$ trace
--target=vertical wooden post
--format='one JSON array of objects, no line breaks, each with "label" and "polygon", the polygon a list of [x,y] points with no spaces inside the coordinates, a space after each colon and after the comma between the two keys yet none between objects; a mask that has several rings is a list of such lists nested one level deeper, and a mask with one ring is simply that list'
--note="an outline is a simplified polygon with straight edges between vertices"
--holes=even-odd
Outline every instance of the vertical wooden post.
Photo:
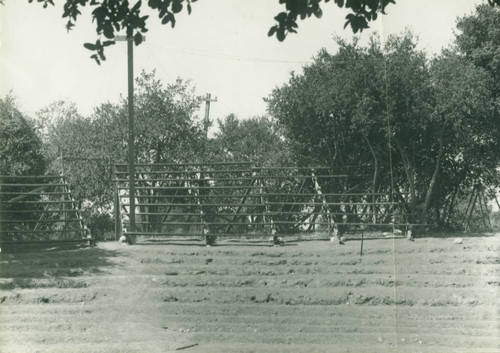
[{"label": "vertical wooden post", "polygon": [[262,208],[262,217],[265,235],[266,233],[267,235],[271,233],[271,226],[268,226],[269,218],[270,217],[268,213],[269,211],[269,206],[266,201],[265,192],[265,182],[262,176],[262,170],[258,168],[260,189],[259,188],[261,204],[265,207]]},{"label": "vertical wooden post", "polygon": [[[331,240],[332,236],[331,215],[328,206],[325,195],[323,193],[319,184],[318,179],[315,174],[315,172],[313,168],[311,171],[311,176],[315,190],[317,194],[320,198],[322,202],[322,212],[323,216],[327,221],[328,236]],[[338,234],[334,234],[334,237],[338,237]]]},{"label": "vertical wooden post", "polygon": [[[65,182],[65,178],[64,161],[64,157],[61,151],[60,155],[61,165],[61,178],[63,185]],[[67,219],[66,205],[64,202],[62,203],[63,215],[63,219]],[[62,194],[62,201],[67,201],[66,200],[65,194]],[[63,187],[61,191],[61,192],[65,192],[67,188]],[[65,223],[65,227],[66,229],[66,225]]]},{"label": "vertical wooden post", "polygon": [[114,178],[116,179],[114,183],[114,206],[115,228],[115,240],[119,240],[122,235],[121,211],[120,198],[118,184],[119,183],[118,178],[116,172],[116,166],[114,165],[112,166],[113,174]]},{"label": "vertical wooden post", "polygon": [[[135,143],[134,120],[134,105],[133,101],[134,95],[134,84],[133,61],[133,47],[134,43],[132,29],[130,26],[127,30],[127,45],[128,67],[128,119],[129,117],[128,126],[129,124],[128,135],[129,178],[130,228],[130,232],[134,233],[136,231],[135,218]],[[136,238],[135,234],[131,234],[128,239],[130,243],[135,243]]]},{"label": "vertical wooden post", "polygon": [[362,228],[361,241],[360,254],[361,258],[363,256],[363,252],[364,238],[364,228]]}]

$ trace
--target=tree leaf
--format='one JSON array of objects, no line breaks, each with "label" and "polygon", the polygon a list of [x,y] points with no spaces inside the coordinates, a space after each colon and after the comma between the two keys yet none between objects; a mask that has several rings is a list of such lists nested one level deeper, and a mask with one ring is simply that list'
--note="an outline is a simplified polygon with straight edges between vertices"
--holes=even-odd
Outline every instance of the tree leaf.
[{"label": "tree leaf", "polygon": [[269,29],[268,34],[269,38],[270,37],[274,35],[275,34],[277,30],[277,26],[273,26]]},{"label": "tree leaf", "polygon": [[97,46],[95,44],[89,43],[84,43],[84,47],[89,50],[93,51],[97,50]]}]

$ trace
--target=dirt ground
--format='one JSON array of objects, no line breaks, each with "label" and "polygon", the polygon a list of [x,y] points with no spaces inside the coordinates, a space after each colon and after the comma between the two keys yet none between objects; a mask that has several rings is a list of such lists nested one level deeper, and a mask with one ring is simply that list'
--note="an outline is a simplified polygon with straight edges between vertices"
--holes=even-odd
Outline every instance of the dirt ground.
[{"label": "dirt ground", "polygon": [[130,246],[114,242],[99,243],[96,247],[62,246],[2,249],[0,275],[0,351],[5,352],[239,352],[500,352],[500,234],[476,237],[465,237],[462,244],[455,244],[455,238],[423,238],[411,243],[405,239],[365,240],[363,257],[360,257],[360,241],[350,241],[343,245],[334,245],[327,241],[287,242],[283,247],[272,247],[265,243],[222,241],[208,249],[201,241],[178,241]]}]

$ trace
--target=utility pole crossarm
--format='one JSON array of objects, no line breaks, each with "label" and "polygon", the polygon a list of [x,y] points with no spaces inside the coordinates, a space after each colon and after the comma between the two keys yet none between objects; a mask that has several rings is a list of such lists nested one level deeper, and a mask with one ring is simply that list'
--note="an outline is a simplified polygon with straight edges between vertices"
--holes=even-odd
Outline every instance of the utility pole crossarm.
[{"label": "utility pole crossarm", "polygon": [[217,102],[217,98],[211,98],[211,94],[209,93],[207,93],[205,98],[202,99],[205,101],[205,115],[203,124],[204,126],[205,136],[208,137],[208,129],[210,125],[209,113],[210,111],[210,103],[213,102]]}]

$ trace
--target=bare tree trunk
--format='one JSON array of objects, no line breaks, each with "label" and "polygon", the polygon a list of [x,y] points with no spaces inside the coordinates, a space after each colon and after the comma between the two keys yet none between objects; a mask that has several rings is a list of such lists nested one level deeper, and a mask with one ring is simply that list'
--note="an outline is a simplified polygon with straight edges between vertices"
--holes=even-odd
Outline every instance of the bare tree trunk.
[{"label": "bare tree trunk", "polygon": [[373,192],[372,199],[372,219],[373,223],[376,223],[376,218],[377,210],[376,203],[377,199],[375,193],[376,193],[378,188],[379,172],[379,161],[375,152],[368,138],[365,133],[361,133],[364,138],[369,148],[373,158],[374,162],[374,172],[372,182],[372,194]]},{"label": "bare tree trunk", "polygon": [[443,142],[444,126],[442,126],[439,137],[439,149],[438,154],[436,158],[435,168],[430,182],[427,190],[421,218],[422,222],[425,223],[427,222],[427,214],[431,199],[439,173],[441,161],[443,153]]},{"label": "bare tree trunk", "polygon": [[410,212],[409,223],[414,223],[415,219],[416,205],[416,199],[415,178],[415,174],[411,163],[405,151],[400,146],[396,140],[396,145],[399,151],[402,158],[403,165],[408,182],[410,190]]}]

